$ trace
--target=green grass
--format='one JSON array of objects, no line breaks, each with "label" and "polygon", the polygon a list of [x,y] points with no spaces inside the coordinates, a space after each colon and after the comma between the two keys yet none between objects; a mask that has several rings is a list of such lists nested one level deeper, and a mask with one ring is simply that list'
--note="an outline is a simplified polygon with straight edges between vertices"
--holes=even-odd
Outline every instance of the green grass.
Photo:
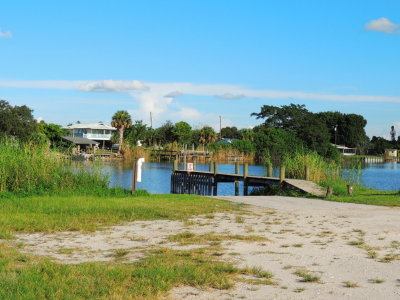
[{"label": "green grass", "polygon": [[360,188],[360,189],[355,191],[353,195],[334,195],[326,200],[341,202],[354,203],[363,204],[384,206],[400,206],[400,196],[399,192],[389,191],[381,191],[369,189]]},{"label": "green grass", "polygon": [[232,287],[232,279],[235,274],[239,274],[240,270],[228,263],[213,260],[207,257],[207,250],[201,249],[189,251],[176,251],[164,249],[154,251],[146,258],[139,262],[131,264],[113,263],[87,263],[75,265],[56,264],[47,260],[34,257],[28,257],[8,247],[4,244],[0,244],[0,299],[152,299],[160,297],[175,286],[186,285],[198,287],[210,287],[220,289],[227,289]]},{"label": "green grass", "polygon": [[93,231],[107,225],[118,224],[127,221],[164,219],[175,220],[183,220],[199,214],[210,214],[218,212],[236,210],[238,206],[229,202],[193,195],[152,195],[148,196],[103,197],[87,196],[40,196],[0,198],[0,238],[9,238],[11,233],[22,232],[41,232],[70,231]]}]

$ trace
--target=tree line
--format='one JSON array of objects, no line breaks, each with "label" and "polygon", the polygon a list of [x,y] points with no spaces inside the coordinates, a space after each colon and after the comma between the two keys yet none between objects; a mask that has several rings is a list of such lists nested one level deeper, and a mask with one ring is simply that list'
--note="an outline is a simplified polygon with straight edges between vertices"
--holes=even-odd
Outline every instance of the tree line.
[{"label": "tree line", "polygon": [[[212,150],[223,150],[229,148],[248,154],[252,154],[261,159],[269,156],[280,155],[299,149],[308,149],[328,158],[336,158],[338,154],[334,144],[357,148],[360,154],[366,154],[368,149],[376,154],[382,154],[385,148],[399,148],[400,141],[390,141],[380,137],[373,137],[370,141],[365,132],[367,122],[361,115],[336,112],[325,112],[313,113],[306,109],[305,105],[290,104],[281,106],[263,105],[259,111],[250,114],[258,119],[262,120],[261,124],[252,128],[242,129],[233,126],[222,128],[220,132],[216,132],[212,127],[193,128],[186,122],[182,121],[175,123],[167,121],[158,128],[149,127],[140,120],[133,120],[127,111],[116,111],[111,120],[111,124],[119,129],[113,138],[113,142],[132,146],[136,146],[139,140],[144,146],[156,146],[165,147],[173,144],[178,147],[195,147],[204,146]],[[24,106],[13,106],[4,100],[0,100],[0,135],[5,136],[11,136],[24,141],[49,141],[56,145],[60,145],[62,136],[67,134],[61,125],[36,121],[33,117],[31,108]],[[219,138],[226,138],[233,139],[228,143],[222,142]]]}]

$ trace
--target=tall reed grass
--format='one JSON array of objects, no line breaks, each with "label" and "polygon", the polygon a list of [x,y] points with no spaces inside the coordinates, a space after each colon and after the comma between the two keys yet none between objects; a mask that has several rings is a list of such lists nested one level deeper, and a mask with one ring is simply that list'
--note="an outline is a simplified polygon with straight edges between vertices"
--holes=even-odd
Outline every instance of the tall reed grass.
[{"label": "tall reed grass", "polygon": [[291,178],[304,179],[306,175],[306,165],[309,169],[309,180],[320,183],[324,182],[328,182],[340,180],[341,176],[340,168],[340,164],[338,162],[332,161],[329,162],[315,152],[299,151],[295,151],[297,152],[285,154],[283,157],[283,163],[286,168],[286,177]]},{"label": "tall reed grass", "polygon": [[15,140],[4,139],[0,141],[0,192],[25,193],[29,194],[44,193],[48,193],[56,191],[86,191],[102,189],[107,189],[108,178],[101,174],[100,170],[93,168],[89,169],[73,167],[70,164],[69,159],[62,155],[49,149],[48,145],[41,145],[29,143],[22,143]]}]

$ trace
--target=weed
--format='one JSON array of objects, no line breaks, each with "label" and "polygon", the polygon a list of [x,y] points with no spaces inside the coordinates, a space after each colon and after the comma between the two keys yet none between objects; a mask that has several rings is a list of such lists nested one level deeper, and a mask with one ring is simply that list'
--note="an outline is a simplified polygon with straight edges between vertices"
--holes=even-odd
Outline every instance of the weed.
[{"label": "weed", "polygon": [[307,271],[302,269],[297,269],[293,274],[297,275],[297,276],[302,278],[301,282],[320,282],[320,277],[311,273]]},{"label": "weed", "polygon": [[368,280],[370,283],[379,284],[385,282],[385,280],[377,278],[373,278]]},{"label": "weed", "polygon": [[344,287],[349,288],[355,288],[360,286],[356,283],[348,281],[344,281],[342,282]]}]

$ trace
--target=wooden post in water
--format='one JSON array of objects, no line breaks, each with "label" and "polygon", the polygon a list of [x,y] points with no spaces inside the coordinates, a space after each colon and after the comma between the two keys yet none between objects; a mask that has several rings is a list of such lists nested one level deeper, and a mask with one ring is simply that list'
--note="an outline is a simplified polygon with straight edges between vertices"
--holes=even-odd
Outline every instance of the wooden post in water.
[{"label": "wooden post in water", "polygon": [[197,159],[196,157],[193,157],[193,171],[196,171]]},{"label": "wooden post in water", "polygon": [[310,180],[310,170],[309,166],[305,166],[305,180],[308,180],[306,181]]},{"label": "wooden post in water", "polygon": [[285,166],[282,165],[280,168],[280,176],[279,176],[281,184],[285,179]]},{"label": "wooden post in water", "polygon": [[177,159],[175,159],[173,163],[173,171],[177,171],[178,169],[179,163]]},{"label": "wooden post in water", "polygon": [[218,183],[217,179],[218,169],[218,164],[215,162],[213,162],[213,168],[214,166],[213,170],[214,174],[213,193],[213,196],[217,196],[217,191]]},{"label": "wooden post in water", "polygon": [[247,196],[248,194],[248,185],[247,181],[248,171],[248,163],[244,163],[243,169],[244,185],[244,196]]},{"label": "wooden post in water", "polygon": [[214,170],[214,162],[210,161],[209,166],[209,172],[212,172],[213,174]]},{"label": "wooden post in water", "polygon": [[214,162],[214,170],[213,168],[214,175],[215,177],[218,173],[218,166],[217,162]]},{"label": "wooden post in water", "polygon": [[267,177],[273,177],[273,167],[272,163],[270,163],[268,164]]},{"label": "wooden post in water", "polygon": [[[239,181],[235,181],[235,196],[238,196],[239,194]],[[240,167],[239,162],[236,162],[235,165],[235,174],[239,174],[240,170]]]},{"label": "wooden post in water", "polygon": [[134,160],[132,172],[132,188],[131,193],[134,194],[136,190],[137,173],[137,160],[135,157]]},{"label": "wooden post in water", "polygon": [[186,162],[186,153],[183,158],[183,159],[184,168],[182,169],[186,170],[187,169]]}]

